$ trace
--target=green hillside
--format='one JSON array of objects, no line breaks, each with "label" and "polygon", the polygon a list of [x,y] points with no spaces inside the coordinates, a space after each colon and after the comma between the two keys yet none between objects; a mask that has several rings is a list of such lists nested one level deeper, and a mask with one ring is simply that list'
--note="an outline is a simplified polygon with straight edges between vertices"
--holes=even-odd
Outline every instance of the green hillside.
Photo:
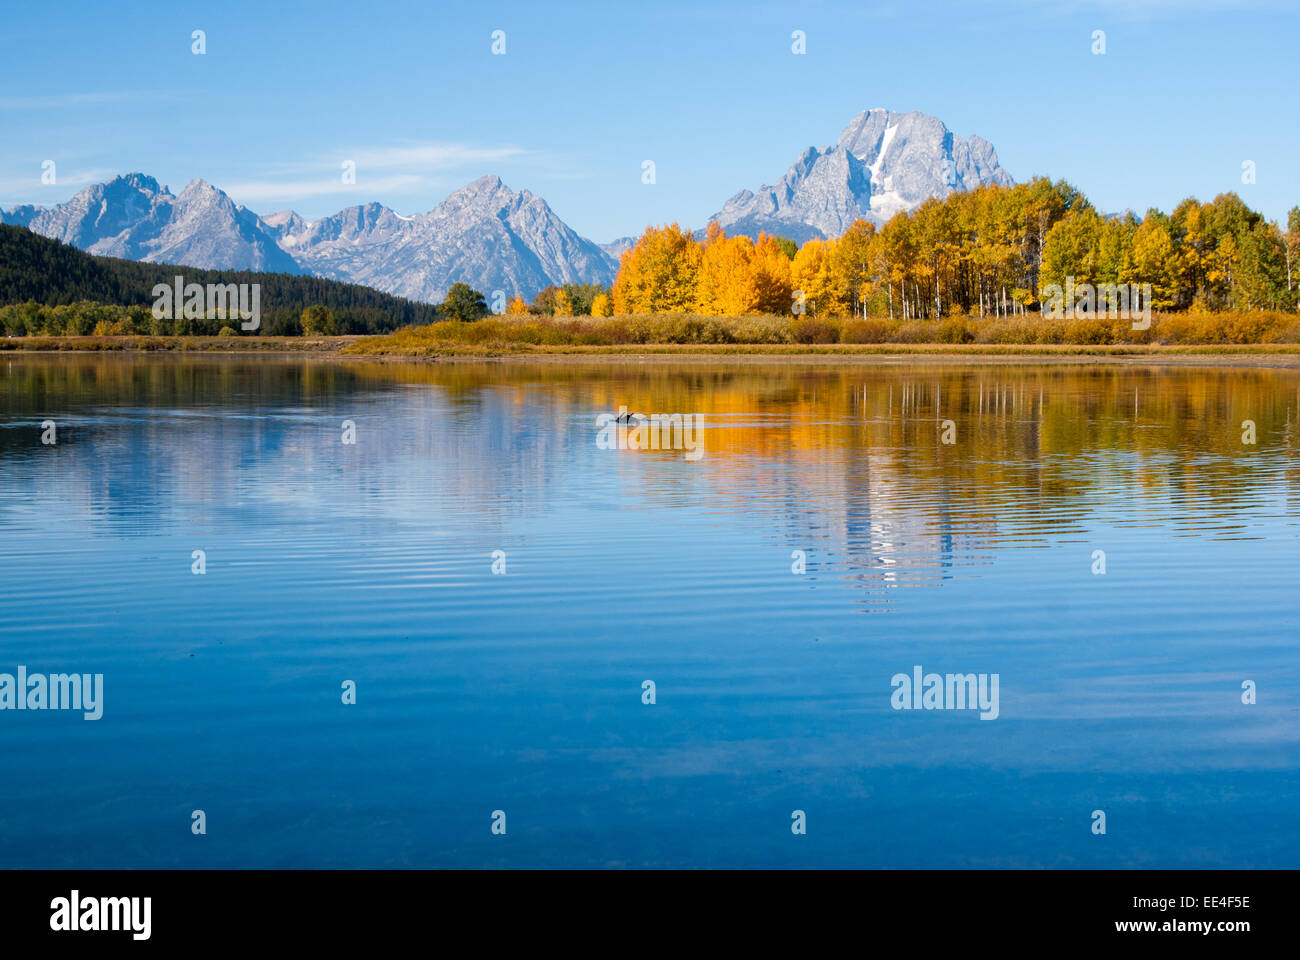
[{"label": "green hillside", "polygon": [[[43,308],[93,304],[124,309],[139,325],[153,303],[152,289],[159,283],[172,284],[178,274],[191,284],[261,284],[262,334],[289,335],[301,332],[299,320],[304,309],[310,306],[326,307],[332,315],[337,334],[383,333],[414,324],[427,324],[437,319],[436,307],[395,297],[364,286],[307,276],[245,271],[221,271],[139,262],[92,255],[18,226],[0,225],[0,310],[7,319],[18,315],[9,305],[36,304]],[[208,321],[195,321],[193,333],[216,333],[202,328]],[[36,316],[29,305],[23,315]],[[41,318],[51,312],[40,310]]]}]

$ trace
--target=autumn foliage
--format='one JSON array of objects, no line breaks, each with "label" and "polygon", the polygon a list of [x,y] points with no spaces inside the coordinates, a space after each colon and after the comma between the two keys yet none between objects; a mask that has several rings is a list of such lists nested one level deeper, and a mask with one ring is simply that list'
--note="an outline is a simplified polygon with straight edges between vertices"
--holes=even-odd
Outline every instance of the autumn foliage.
[{"label": "autumn foliage", "polygon": [[881,227],[859,220],[838,238],[809,240],[790,257],[788,240],[763,235],[730,237],[714,222],[700,241],[676,224],[650,228],[623,254],[611,297],[614,315],[691,312],[709,316],[780,314],[810,317],[880,317],[904,321],[939,320],[947,316],[1014,317],[1039,308],[1044,289],[1050,284],[1150,284],[1155,310],[1292,310],[1300,306],[1300,208],[1291,212],[1286,231],[1248,208],[1235,194],[1224,194],[1207,203],[1187,199],[1168,215],[1153,209],[1140,219],[1131,213],[1104,217],[1071,185],[1041,178],[1011,187],[989,186],[928,201],[914,211],[899,213]]},{"label": "autumn foliage", "polygon": [[619,314],[669,312],[686,312],[694,309],[703,252],[691,234],[674,223],[662,228],[649,227],[633,248],[624,252],[612,294],[614,313]]}]

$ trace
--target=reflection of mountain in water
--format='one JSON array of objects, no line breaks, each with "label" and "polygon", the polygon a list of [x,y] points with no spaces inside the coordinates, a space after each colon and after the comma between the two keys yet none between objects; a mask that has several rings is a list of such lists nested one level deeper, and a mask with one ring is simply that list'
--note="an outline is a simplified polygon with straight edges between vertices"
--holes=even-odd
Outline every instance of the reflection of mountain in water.
[{"label": "reflection of mountain in water", "polygon": [[[1270,497],[1286,512],[1295,504],[1297,375],[1287,371],[1053,367],[917,367],[782,365],[385,364],[283,359],[36,357],[7,360],[2,372],[7,424],[0,431],[0,461],[12,481],[0,524],[51,500],[72,501],[131,532],[269,506],[328,521],[389,522],[427,518],[433,505],[474,519],[489,532],[522,517],[562,516],[571,511],[643,511],[666,517],[690,508],[703,516],[744,514],[748,526],[782,550],[807,549],[810,572],[874,591],[933,584],[990,561],[1000,547],[1042,545],[1097,525],[1164,525],[1224,538],[1250,536],[1249,511]],[[703,414],[705,455],[693,464],[674,451],[597,450],[596,415],[622,407],[644,412]],[[48,417],[60,424],[57,448],[39,444],[39,422]],[[1257,424],[1258,444],[1243,448],[1240,425],[1247,416]],[[341,443],[343,420],[356,423],[357,444]],[[941,442],[944,421],[954,424],[956,443]]]},{"label": "reflection of mountain in water", "polygon": [[[536,417],[512,393],[497,390],[405,389],[388,381],[376,382],[340,364],[264,359],[256,362],[165,358],[41,359],[8,363],[6,425],[0,432],[0,459],[22,493],[12,509],[36,510],[44,497],[79,503],[89,513],[121,521],[126,534],[145,516],[189,523],[203,518],[176,514],[175,503],[206,504],[212,512],[272,503],[310,515],[400,516],[421,511],[422,499],[454,500],[486,520],[499,522],[512,509],[542,509],[563,473],[548,461],[567,445],[565,416]],[[41,445],[40,422],[55,419],[58,444]],[[356,445],[342,444],[344,420],[356,424]],[[57,486],[41,479],[52,462],[57,464]]]}]

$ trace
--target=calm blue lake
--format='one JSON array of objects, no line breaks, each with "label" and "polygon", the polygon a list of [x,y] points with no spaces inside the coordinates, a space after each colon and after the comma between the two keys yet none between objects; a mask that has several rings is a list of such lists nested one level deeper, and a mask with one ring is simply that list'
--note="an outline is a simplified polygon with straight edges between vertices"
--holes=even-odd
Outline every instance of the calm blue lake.
[{"label": "calm blue lake", "polygon": [[[1300,372],[1278,369],[1060,365],[743,362],[357,364],[332,359],[0,356],[0,672],[103,674],[102,718],[55,709],[0,709],[0,866],[11,867],[1103,867],[1300,867]],[[607,449],[596,418],[620,411],[700,415],[698,459],[681,449]],[[895,709],[895,676],[997,675],[997,718],[969,708]]]}]

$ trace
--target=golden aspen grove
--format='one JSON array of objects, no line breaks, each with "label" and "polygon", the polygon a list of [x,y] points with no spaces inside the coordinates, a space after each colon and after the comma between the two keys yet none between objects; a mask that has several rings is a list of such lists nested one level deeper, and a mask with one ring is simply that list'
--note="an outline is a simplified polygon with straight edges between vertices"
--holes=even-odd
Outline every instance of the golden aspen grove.
[{"label": "golden aspen grove", "polygon": [[898,320],[1022,315],[1039,308],[1043,289],[1050,284],[1152,284],[1154,308],[1165,310],[1296,310],[1300,285],[1300,207],[1291,211],[1286,231],[1249,209],[1235,193],[1224,194],[1205,204],[1189,198],[1168,215],[1153,209],[1140,219],[1130,213],[1106,218],[1070,185],[1041,178],[1013,187],[986,186],[927,201],[913,212],[897,214],[880,228],[859,219],[841,238],[808,240],[789,261],[772,238],[728,237],[714,222],[701,243],[676,224],[650,229],[623,255],[613,292],[615,314],[691,311],[710,316],[786,313],[833,317],[879,317]]}]

